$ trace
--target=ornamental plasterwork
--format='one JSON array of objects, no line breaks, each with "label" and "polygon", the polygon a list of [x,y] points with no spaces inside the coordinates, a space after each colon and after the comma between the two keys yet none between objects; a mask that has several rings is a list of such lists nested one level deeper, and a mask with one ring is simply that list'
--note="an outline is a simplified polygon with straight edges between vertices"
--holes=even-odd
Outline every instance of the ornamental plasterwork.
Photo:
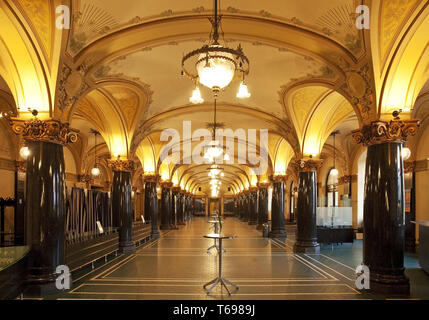
[{"label": "ornamental plasterwork", "polygon": [[[292,16],[288,17],[276,15],[268,10],[262,8],[258,11],[251,11],[238,9],[230,6],[223,10],[228,14],[235,14],[259,17],[298,26],[301,28],[312,31],[331,38],[340,43],[356,56],[360,56],[364,49],[362,43],[361,34],[357,28],[353,28],[356,18],[355,10],[356,6],[353,0],[349,0],[349,3],[341,5],[328,11],[317,19],[315,24],[305,22],[303,18]],[[73,22],[74,26],[69,44],[68,50],[73,56],[91,43],[115,31],[146,22],[151,21],[189,14],[200,14],[208,12],[203,6],[177,11],[168,8],[157,15],[141,16],[137,15],[124,22],[119,22],[114,16],[103,9],[84,2],[83,6],[73,13]]]}]

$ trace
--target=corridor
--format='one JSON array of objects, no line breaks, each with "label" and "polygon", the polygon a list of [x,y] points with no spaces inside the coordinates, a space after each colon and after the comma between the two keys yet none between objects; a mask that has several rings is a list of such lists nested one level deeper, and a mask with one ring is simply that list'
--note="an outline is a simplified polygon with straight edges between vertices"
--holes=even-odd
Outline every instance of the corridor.
[{"label": "corridor", "polygon": [[[233,291],[231,298],[217,286],[210,295],[206,295],[202,286],[217,275],[217,255],[213,250],[209,256],[205,250],[212,245],[212,241],[202,237],[209,232],[208,218],[203,217],[195,217],[179,229],[164,232],[159,239],[147,243],[138,248],[136,253],[127,256],[119,255],[110,259],[103,265],[73,275],[73,287],[70,292],[53,296],[39,297],[43,299],[92,299],[160,300],[227,299],[266,300],[283,299],[374,299],[387,297],[369,296],[361,293],[355,289],[355,269],[362,261],[362,244],[356,241],[353,245],[322,246],[320,255],[302,254],[293,254],[294,226],[286,227],[288,238],[284,240],[263,238],[260,231],[236,218],[225,218],[223,233],[237,235],[236,239],[224,240],[224,276],[239,286],[239,291]],[[405,263],[411,284],[411,299],[429,298],[429,279],[418,266],[418,262],[416,256],[406,256]]]}]

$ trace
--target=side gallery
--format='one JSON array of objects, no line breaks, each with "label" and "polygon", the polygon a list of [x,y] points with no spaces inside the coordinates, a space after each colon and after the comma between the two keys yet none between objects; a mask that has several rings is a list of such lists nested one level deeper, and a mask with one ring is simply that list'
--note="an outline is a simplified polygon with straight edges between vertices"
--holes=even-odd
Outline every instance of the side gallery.
[{"label": "side gallery", "polygon": [[174,307],[173,314],[176,315],[200,315],[202,319],[203,318],[204,318],[207,311],[208,307],[190,307],[184,306],[181,304],[180,303],[180,307]]}]

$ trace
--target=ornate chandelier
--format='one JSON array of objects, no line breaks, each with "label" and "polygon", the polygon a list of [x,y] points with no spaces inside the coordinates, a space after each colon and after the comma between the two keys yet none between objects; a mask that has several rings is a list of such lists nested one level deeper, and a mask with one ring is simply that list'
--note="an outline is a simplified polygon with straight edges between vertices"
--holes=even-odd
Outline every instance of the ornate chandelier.
[{"label": "ornate chandelier", "polygon": [[221,171],[225,170],[223,168],[216,165],[212,165],[211,167],[207,169],[209,171],[208,176],[214,179],[220,175],[222,178],[224,175],[225,174]]},{"label": "ornate chandelier", "polygon": [[216,97],[220,91],[228,86],[238,74],[242,76],[242,80],[237,97],[240,98],[246,98],[250,97],[247,87],[244,82],[244,78],[249,72],[249,61],[243,52],[241,44],[235,50],[219,44],[219,30],[221,23],[221,17],[218,12],[218,0],[214,0],[214,16],[209,19],[212,25],[212,35],[210,39],[209,44],[186,54],[182,60],[182,74],[186,75],[198,84],[197,85],[190,100],[193,103],[201,103],[204,101],[199,94],[199,99],[193,97],[198,97],[199,92],[198,83],[211,89]]}]

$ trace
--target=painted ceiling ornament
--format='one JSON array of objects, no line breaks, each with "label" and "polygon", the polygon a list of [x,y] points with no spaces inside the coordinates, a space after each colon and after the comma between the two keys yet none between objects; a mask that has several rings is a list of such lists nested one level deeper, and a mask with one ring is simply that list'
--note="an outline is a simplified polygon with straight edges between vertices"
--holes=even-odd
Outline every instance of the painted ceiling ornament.
[{"label": "painted ceiling ornament", "polygon": [[116,160],[108,160],[108,164],[112,169],[113,171],[124,172],[132,172],[134,169],[134,162],[131,160],[121,160],[119,155]]},{"label": "painted ceiling ornament", "polygon": [[[219,15],[218,0],[214,0],[214,16],[209,19],[212,25],[212,30],[211,37],[209,44],[188,53],[182,58],[182,75],[186,75],[196,83],[207,87],[212,90],[215,97],[219,94],[220,90],[224,89],[237,77],[242,78],[242,86],[245,86],[244,78],[249,72],[249,62],[240,44],[235,50],[219,44],[219,29],[221,29],[221,15]],[[251,95],[247,94],[243,96],[241,94],[239,98],[247,98]]]},{"label": "painted ceiling ornament", "polygon": [[38,111],[36,110],[32,110],[33,119],[25,120],[14,118],[10,118],[10,124],[14,133],[18,135],[22,135],[26,141],[40,141],[53,143],[63,145],[76,142],[78,138],[78,130],[70,128],[68,123],[64,123],[58,120],[53,119],[43,120],[37,119]]},{"label": "painted ceiling ornament", "polygon": [[361,114],[363,119],[369,119],[375,116],[374,112],[375,100],[374,88],[371,84],[373,83],[373,76],[370,68],[368,64],[364,64],[359,70],[346,70],[346,80],[341,89],[349,95],[350,100],[352,104],[359,108]]},{"label": "painted ceiling ornament", "polygon": [[398,116],[400,114],[396,111],[393,113],[394,119],[389,121],[384,121],[380,120],[371,122],[371,124],[363,126],[361,129],[353,130],[352,135],[355,142],[367,146],[377,144],[395,142],[406,142],[409,136],[414,136],[417,132],[420,125],[420,119],[401,120]]}]

